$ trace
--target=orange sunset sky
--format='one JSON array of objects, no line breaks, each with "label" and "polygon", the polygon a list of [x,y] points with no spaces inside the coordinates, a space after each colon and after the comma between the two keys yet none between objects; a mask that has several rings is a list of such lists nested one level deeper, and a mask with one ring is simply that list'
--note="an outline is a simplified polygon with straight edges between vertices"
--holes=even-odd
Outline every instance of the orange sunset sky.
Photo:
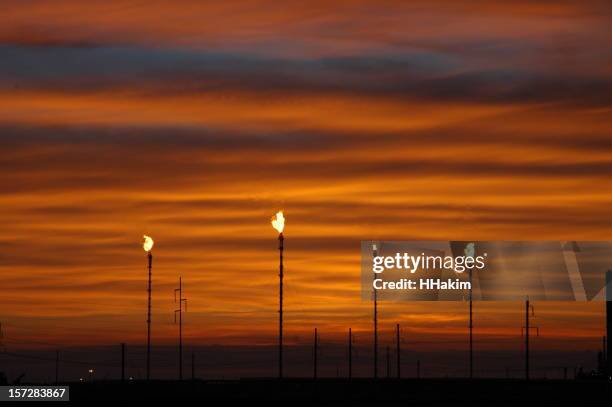
[{"label": "orange sunset sky", "polygon": [[[181,274],[188,303],[184,336],[190,344],[274,345],[277,331],[277,240],[269,218],[280,208],[286,212],[286,336],[289,344],[309,341],[315,325],[325,337],[342,339],[350,326],[363,343],[371,340],[371,303],[360,300],[360,241],[376,239],[501,240],[611,240],[612,219],[612,8],[607,1],[409,1],[231,1],[2,1],[0,17],[0,317],[7,347],[29,347],[45,345],[84,346],[123,342],[143,343],[146,337],[146,258],[141,246],[143,233],[154,237],[154,343],[175,342],[173,291]],[[397,321],[414,348],[436,347],[439,340],[463,350],[467,324],[466,303],[382,303],[381,328],[385,342]],[[534,347],[599,350],[603,327],[603,303],[535,303],[541,334]],[[520,337],[522,303],[476,303],[476,335],[482,347],[506,347],[483,339]]]}]

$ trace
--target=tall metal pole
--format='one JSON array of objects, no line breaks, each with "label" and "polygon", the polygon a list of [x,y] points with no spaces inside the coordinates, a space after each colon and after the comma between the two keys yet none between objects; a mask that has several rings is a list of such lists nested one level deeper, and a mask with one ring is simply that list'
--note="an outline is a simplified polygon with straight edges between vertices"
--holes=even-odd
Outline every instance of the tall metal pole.
[{"label": "tall metal pole", "polygon": [[[179,380],[182,380],[183,376],[183,372],[182,365],[183,361],[182,352],[183,345],[182,347],[182,305],[180,301],[179,304],[179,358]],[[179,296],[181,302],[182,300],[182,279],[183,278],[179,277]]]},{"label": "tall metal pole", "polygon": [[525,379],[528,381],[530,378],[530,342],[530,333],[531,329],[536,329],[536,336],[539,336],[539,326],[531,326],[530,321],[530,311],[531,313],[531,317],[535,317],[534,309],[530,302],[527,296],[525,303],[525,326],[523,327],[524,331],[525,339]]},{"label": "tall metal pole", "polygon": [[387,378],[390,378],[390,349],[388,345],[386,347],[386,374]]},{"label": "tall metal pole", "polygon": [[318,354],[318,337],[317,328],[315,328],[314,331],[314,350],[313,348],[314,354],[313,377],[315,381],[316,380],[318,376],[318,363],[317,365],[318,359],[317,360]]},{"label": "tall metal pole", "polygon": [[60,349],[56,350],[55,370],[55,384],[57,385],[59,382],[59,350]]},{"label": "tall metal pole", "polygon": [[612,376],[612,270],[608,270],[606,273],[606,293],[605,291],[606,299],[606,335],[607,339],[606,354],[606,359],[607,373],[608,377]]},{"label": "tall metal pole", "polygon": [[284,236],[280,232],[278,237],[279,243],[279,339],[278,343],[279,349],[278,348],[279,356],[278,361],[279,365],[278,370],[279,375],[279,379],[283,379],[283,248]]},{"label": "tall metal pole", "polygon": [[[373,291],[374,313],[374,345],[374,359],[373,374],[375,379],[378,378],[378,321],[377,298],[377,291],[374,287]],[[373,256],[377,258],[378,253],[376,245],[373,245]],[[376,278],[375,273],[373,278]]]},{"label": "tall metal pole", "polygon": [[348,376],[349,380],[352,379],[352,330],[353,329],[349,328],[349,334],[348,353]]},{"label": "tall metal pole", "polygon": [[525,379],[529,381],[529,330],[530,332],[529,323],[529,299],[527,298],[525,302]]},{"label": "tall metal pole", "polygon": [[401,352],[400,345],[400,325],[396,323],[396,353],[397,373],[397,379],[401,378],[401,370],[400,364],[401,366],[401,361],[400,350]]},{"label": "tall metal pole", "polygon": [[192,349],[191,360],[191,380],[194,381],[195,379],[195,354],[193,350]]},{"label": "tall metal pole", "polygon": [[174,301],[177,302],[177,293],[178,297],[179,308],[175,312],[175,324],[176,322],[176,315],[178,312],[179,318],[179,380],[183,380],[183,355],[182,326],[182,322],[183,304],[185,304],[185,310],[186,308],[187,299],[183,297],[182,292],[182,278],[183,277],[179,276],[179,288],[174,290]]},{"label": "tall metal pole", "polygon": [[146,376],[147,380],[150,380],[150,362],[151,340],[151,304],[152,282],[152,254],[149,250],[148,255],[148,295],[147,328],[147,342],[146,365]]},{"label": "tall metal pole", "polygon": [[472,268],[469,269],[469,281],[470,285],[469,294],[469,376],[471,380],[473,377],[473,306],[472,285]]},{"label": "tall metal pole", "polygon": [[602,354],[603,368],[606,369],[607,358],[606,343],[606,336],[605,334],[602,338]]},{"label": "tall metal pole", "polygon": [[125,343],[121,343],[121,381],[124,382],[125,380]]}]

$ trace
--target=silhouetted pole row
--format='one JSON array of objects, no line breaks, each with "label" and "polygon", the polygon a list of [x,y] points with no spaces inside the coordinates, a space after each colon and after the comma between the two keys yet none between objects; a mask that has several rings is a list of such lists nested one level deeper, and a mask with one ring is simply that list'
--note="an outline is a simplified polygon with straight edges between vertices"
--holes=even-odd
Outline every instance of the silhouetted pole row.
[{"label": "silhouetted pole row", "polygon": [[[374,378],[378,378],[378,321],[377,298],[377,290],[373,287],[373,301],[374,313],[373,317],[374,321],[374,365],[373,374]],[[377,257],[378,253],[376,244],[373,244],[373,257]],[[374,279],[376,276],[374,273]]]},{"label": "silhouetted pole row", "polygon": [[179,277],[179,288],[174,290],[174,302],[177,303],[177,292],[178,294],[178,301],[179,307],[174,313],[174,323],[176,323],[176,316],[178,312],[179,318],[179,380],[183,380],[183,370],[182,366],[183,362],[182,349],[183,349],[182,340],[182,322],[183,304],[185,304],[185,311],[186,309],[187,299],[182,297],[182,277]]},{"label": "silhouetted pole row", "polygon": [[396,349],[397,375],[397,379],[401,379],[401,358],[400,353],[401,355],[400,340],[400,325],[396,323]]}]

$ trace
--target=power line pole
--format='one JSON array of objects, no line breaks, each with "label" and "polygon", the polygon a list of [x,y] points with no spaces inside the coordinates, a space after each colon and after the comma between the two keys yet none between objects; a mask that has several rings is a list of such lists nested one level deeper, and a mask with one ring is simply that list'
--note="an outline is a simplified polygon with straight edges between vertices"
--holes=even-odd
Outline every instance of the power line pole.
[{"label": "power line pole", "polygon": [[279,350],[278,348],[279,356],[278,361],[279,365],[278,370],[279,375],[279,379],[283,379],[283,279],[284,275],[283,270],[283,261],[284,241],[284,237],[281,231],[278,238],[279,242],[279,344],[278,342]]},{"label": "power line pole", "polygon": [[416,369],[417,380],[418,379],[420,379],[420,360],[417,360]]},{"label": "power line pole", "polygon": [[[373,287],[373,293],[374,317],[373,315],[374,321],[374,369],[373,374],[375,379],[378,378],[378,321],[377,298],[377,290]],[[373,244],[373,257],[378,257],[378,252],[376,244]],[[374,273],[374,279],[376,276]]]},{"label": "power line pole", "polygon": [[317,378],[318,368],[317,362],[318,362],[317,358],[318,354],[318,337],[317,328],[315,328],[314,331],[314,360],[313,377],[316,381]]},{"label": "power line pole", "polygon": [[390,349],[388,345],[386,347],[386,372],[387,378],[390,378]]},{"label": "power line pole", "polygon": [[401,360],[400,351],[401,353],[400,344],[400,325],[396,323],[396,352],[397,372],[397,379],[401,378]]},{"label": "power line pole", "polygon": [[124,382],[125,380],[125,343],[121,343],[121,382]]},{"label": "power line pole", "polygon": [[174,311],[174,323],[176,323],[176,316],[178,312],[179,318],[179,380],[183,380],[183,370],[182,365],[183,361],[182,350],[183,347],[182,342],[182,320],[183,304],[185,304],[185,312],[186,310],[187,299],[182,297],[182,277],[179,277],[179,288],[174,290],[174,302],[177,303],[177,292],[178,294],[178,298],[179,308]]},{"label": "power line pole", "polygon": [[191,378],[193,382],[195,379],[195,354],[193,350],[192,349],[191,360]]},{"label": "power line pole", "polygon": [[612,376],[612,270],[608,270],[606,273],[606,289],[605,293],[606,297],[606,344],[605,348],[606,358],[606,373],[608,377]]},{"label": "power line pole", "polygon": [[525,340],[525,379],[528,381],[530,378],[530,362],[529,345],[530,329],[536,329],[536,335],[539,336],[539,328],[536,326],[530,326],[530,310],[531,312],[531,317],[535,316],[533,307],[530,303],[528,297],[525,302],[525,325],[523,329]]},{"label": "power line pole", "polygon": [[473,377],[473,307],[472,284],[472,268],[470,268],[469,277],[470,288],[469,291],[469,376],[471,380]]},{"label": "power line pole", "polygon": [[148,290],[147,288],[148,296],[148,300],[147,323],[147,342],[146,365],[146,379],[150,381],[150,363],[151,341],[151,305],[152,283],[152,259],[153,257],[151,251],[147,251],[148,263]]},{"label": "power line pole", "polygon": [[56,350],[55,370],[55,380],[56,386],[59,382],[59,349]]},{"label": "power line pole", "polygon": [[[468,273],[469,283],[469,349],[469,378],[472,379],[473,377],[473,292],[472,288],[473,280],[473,267],[469,267]],[[464,248],[464,253],[466,257],[474,258],[475,254],[475,243],[471,242],[466,244]]]},{"label": "power line pole", "polygon": [[352,379],[352,330],[353,329],[349,328],[348,347],[348,376],[349,380]]}]

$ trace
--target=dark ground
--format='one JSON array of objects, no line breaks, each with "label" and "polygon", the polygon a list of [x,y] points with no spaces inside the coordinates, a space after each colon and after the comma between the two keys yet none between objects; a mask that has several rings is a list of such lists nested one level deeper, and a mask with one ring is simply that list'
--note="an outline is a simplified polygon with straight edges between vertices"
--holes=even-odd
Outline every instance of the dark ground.
[{"label": "dark ground", "polygon": [[488,406],[545,404],[549,407],[556,405],[571,405],[582,406],[590,404],[607,405],[612,401],[612,383],[592,380],[541,380],[528,382],[517,380],[414,379],[400,380],[381,380],[357,379],[350,381],[345,379],[293,380],[289,379],[284,381],[262,379],[258,380],[217,381],[153,381],[149,383],[142,381],[120,382],[67,383],[70,387],[70,397],[72,401],[103,401],[125,403],[146,400],[160,402],[196,401],[223,403],[251,403],[269,405],[323,405],[327,406],[352,405],[408,405],[413,406],[484,405]]}]

